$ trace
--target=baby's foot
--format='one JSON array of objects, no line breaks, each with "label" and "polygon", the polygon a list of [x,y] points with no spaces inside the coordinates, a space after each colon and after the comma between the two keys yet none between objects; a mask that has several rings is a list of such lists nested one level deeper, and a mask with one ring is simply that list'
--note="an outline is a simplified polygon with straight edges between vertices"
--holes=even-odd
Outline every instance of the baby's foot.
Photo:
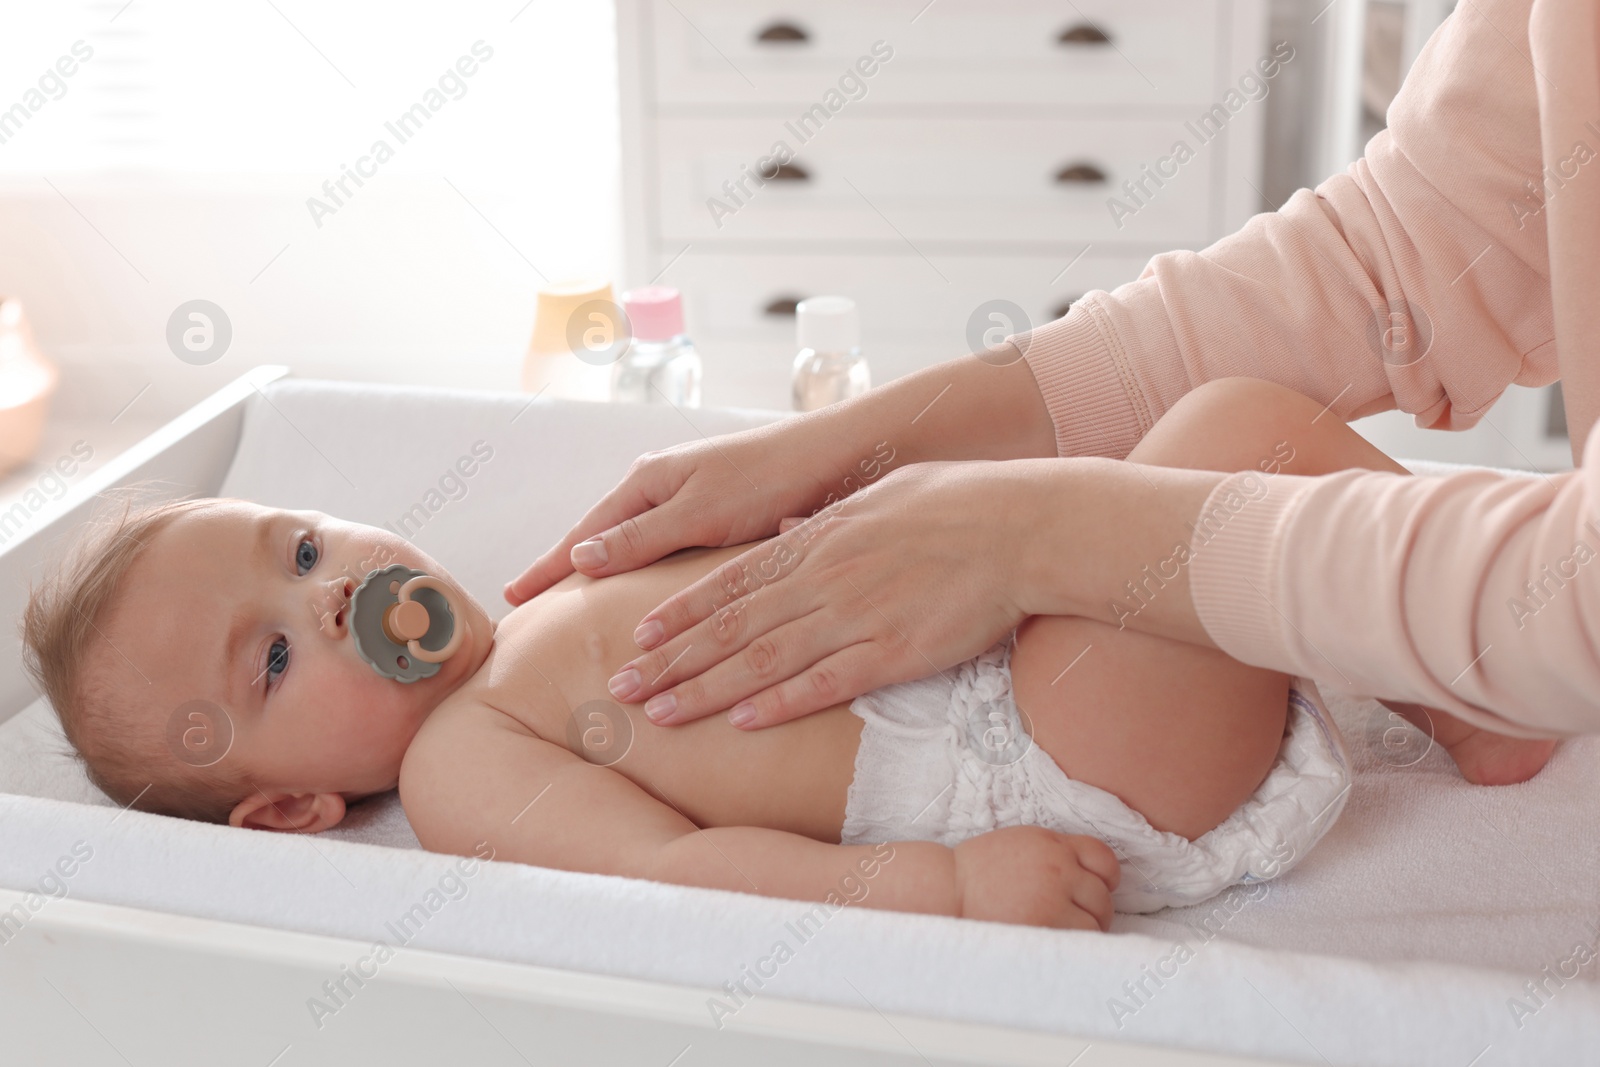
[{"label": "baby's foot", "polygon": [[1468,724],[1442,711],[1417,705],[1380,701],[1388,708],[1405,718],[1448,752],[1466,781],[1481,785],[1504,785],[1520,783],[1531,779],[1547,764],[1557,744],[1556,740],[1515,738],[1497,734]]},{"label": "baby's foot", "polygon": [[1470,733],[1451,744],[1444,744],[1465,779],[1478,785],[1504,785],[1524,782],[1532,778],[1547,764],[1557,744],[1556,740],[1523,739],[1509,737],[1469,726]]}]

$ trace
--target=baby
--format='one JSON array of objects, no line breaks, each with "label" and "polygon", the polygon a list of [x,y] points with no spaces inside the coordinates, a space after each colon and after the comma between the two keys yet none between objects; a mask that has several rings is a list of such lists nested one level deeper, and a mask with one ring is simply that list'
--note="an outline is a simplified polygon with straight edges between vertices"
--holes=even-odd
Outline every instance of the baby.
[{"label": "baby", "polygon": [[[91,537],[30,600],[23,626],[29,668],[95,783],[121,805],[241,827],[314,833],[339,824],[351,802],[396,788],[423,847],[560,868],[812,900],[836,899],[841,885],[863,885],[859,905],[1056,927],[1107,929],[1113,913],[1198,902],[1237,882],[1271,878],[1295,865],[1336,818],[1350,787],[1344,751],[1312,685],[1202,649],[1076,617],[1031,617],[982,655],[919,681],[889,686],[780,727],[742,732],[720,715],[666,729],[610,695],[607,679],[638,652],[630,635],[642,614],[750,546],[684,550],[643,569],[597,581],[576,574],[496,621],[427,554],[383,529],[235,500],[200,499],[129,511]],[[1231,380],[1195,389],[1154,427],[1129,460],[1174,466],[1312,474],[1355,466],[1401,469],[1308,399],[1267,383]],[[435,667],[396,660],[421,676],[405,683],[383,674],[357,646],[355,593],[370,573],[396,564],[435,578],[454,618],[447,634],[412,619],[384,632],[425,662],[456,645]],[[1549,756],[1548,744],[1495,738],[1434,713],[1435,736],[1478,781],[1526,778]]]}]

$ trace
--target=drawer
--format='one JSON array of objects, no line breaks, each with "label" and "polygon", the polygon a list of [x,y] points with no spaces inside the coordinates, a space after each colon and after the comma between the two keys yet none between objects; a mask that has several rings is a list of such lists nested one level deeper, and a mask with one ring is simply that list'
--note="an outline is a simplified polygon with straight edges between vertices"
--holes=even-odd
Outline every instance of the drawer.
[{"label": "drawer", "polygon": [[1093,289],[1112,289],[1139,276],[1148,260],[1144,257],[1073,255],[1051,256],[933,256],[933,265],[913,254],[857,255],[697,255],[692,249],[670,265],[659,281],[679,288],[684,294],[687,329],[699,347],[776,342],[792,347],[794,334],[793,302],[811,296],[837,293],[857,300],[865,345],[915,343],[938,359],[969,351],[967,328],[975,316],[990,326],[986,304],[1000,298],[1017,304],[1029,321],[1010,324],[1019,330],[1057,318],[1072,300]]},{"label": "drawer", "polygon": [[[1116,242],[1200,247],[1210,241],[1212,166],[1220,161],[1221,144],[1203,144],[1180,119],[888,119],[839,116],[819,128],[768,119],[663,118],[658,123],[656,202],[659,237],[669,243],[715,240],[874,241],[905,248],[905,241]],[[794,156],[784,178],[760,184],[751,178],[782,142]],[[1161,188],[1144,178],[1150,194],[1140,207],[1121,187],[1169,158]],[[1185,141],[1195,154],[1182,165],[1170,156],[1176,141]],[[1114,214],[1108,203],[1114,195],[1136,211]]]},{"label": "drawer", "polygon": [[1222,24],[1218,0],[1079,0],[1066,4],[1019,0],[810,0],[804,3],[737,0],[637,0],[645,5],[645,32],[653,37],[655,99],[662,105],[800,105],[814,104],[881,41],[893,54],[864,82],[865,92],[853,106],[937,104],[1046,104],[1071,107],[1178,105],[1210,101]]}]

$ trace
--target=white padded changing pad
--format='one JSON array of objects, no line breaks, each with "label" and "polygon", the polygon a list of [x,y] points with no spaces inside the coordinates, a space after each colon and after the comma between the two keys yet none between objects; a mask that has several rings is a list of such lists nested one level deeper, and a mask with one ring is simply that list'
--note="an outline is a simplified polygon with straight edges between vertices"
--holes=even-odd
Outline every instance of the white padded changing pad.
[{"label": "white padded changing pad", "polygon": [[[1464,1065],[1566,1061],[1600,1046],[1600,963],[1587,962],[1560,988],[1540,972],[1569,970],[1575,947],[1600,940],[1600,738],[1567,742],[1535,782],[1493,790],[1466,786],[1443,753],[1384,747],[1401,739],[1377,704],[1328,695],[1358,771],[1346,812],[1315,851],[1283,879],[1191,908],[1117,920],[1115,937],[846,909],[762,993],[893,1011],[1302,1061]],[[282,379],[253,400],[224,493],[380,525],[436,498],[414,540],[450,570],[497,617],[507,612],[502,584],[561,534],[643,450],[769,421],[774,413],[624,407],[488,394]],[[95,858],[72,880],[75,897],[371,941],[437,883],[451,861],[419,850],[393,794],[354,807],[346,824],[313,840],[202,825],[113,808],[64,758],[49,710],[39,703],[0,728],[0,791],[0,885],[30,889],[42,874],[17,857],[60,854],[81,838],[95,842]],[[793,902],[492,862],[481,867],[465,903],[446,906],[410,944],[424,948],[716,988],[766,953],[802,908]],[[455,499],[427,494],[478,441],[494,450]],[[1551,995],[1532,1000],[1523,984],[1543,980]]]}]

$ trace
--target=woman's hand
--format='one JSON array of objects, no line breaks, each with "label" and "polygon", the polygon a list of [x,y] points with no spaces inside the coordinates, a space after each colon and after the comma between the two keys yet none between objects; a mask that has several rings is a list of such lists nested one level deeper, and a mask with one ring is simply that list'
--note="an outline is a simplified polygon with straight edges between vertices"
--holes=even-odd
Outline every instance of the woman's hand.
[{"label": "woman's hand", "polygon": [[1120,881],[1120,865],[1113,851],[1103,842],[1091,837],[1062,834],[1035,826],[1013,826],[978,835],[955,846],[957,884],[961,917],[1059,928],[1108,931],[1113,917],[1112,893]]},{"label": "woman's hand", "polygon": [[738,545],[778,532],[780,518],[808,515],[882,475],[888,468],[929,460],[1052,457],[1056,454],[1054,428],[1036,382],[1018,351],[1016,361],[997,363],[991,355],[969,356],[926,367],[840,403],[765,426],[643,455],[622,480],[566,536],[505,588],[505,599],[518,606],[576,570],[595,578],[641,567],[683,547]]},{"label": "woman's hand", "polygon": [[611,693],[624,703],[646,700],[646,715],[659,724],[681,723],[730,708],[733,724],[754,728],[785,722],[890,683],[915,679],[946,669],[988,648],[1025,617],[1016,599],[1018,542],[1038,535],[1030,509],[1029,463],[917,463],[890,473],[711,572],[645,617],[635,639],[652,651],[623,666],[611,681]]},{"label": "woman's hand", "polygon": [[739,545],[775,533],[783,517],[808,514],[881,473],[897,456],[886,442],[855,444],[871,434],[855,432],[841,412],[829,411],[646,453],[633,462],[622,481],[595,505],[559,542],[505,588],[505,599],[517,606],[579,569],[591,578],[621,573],[649,564],[683,547]]}]

